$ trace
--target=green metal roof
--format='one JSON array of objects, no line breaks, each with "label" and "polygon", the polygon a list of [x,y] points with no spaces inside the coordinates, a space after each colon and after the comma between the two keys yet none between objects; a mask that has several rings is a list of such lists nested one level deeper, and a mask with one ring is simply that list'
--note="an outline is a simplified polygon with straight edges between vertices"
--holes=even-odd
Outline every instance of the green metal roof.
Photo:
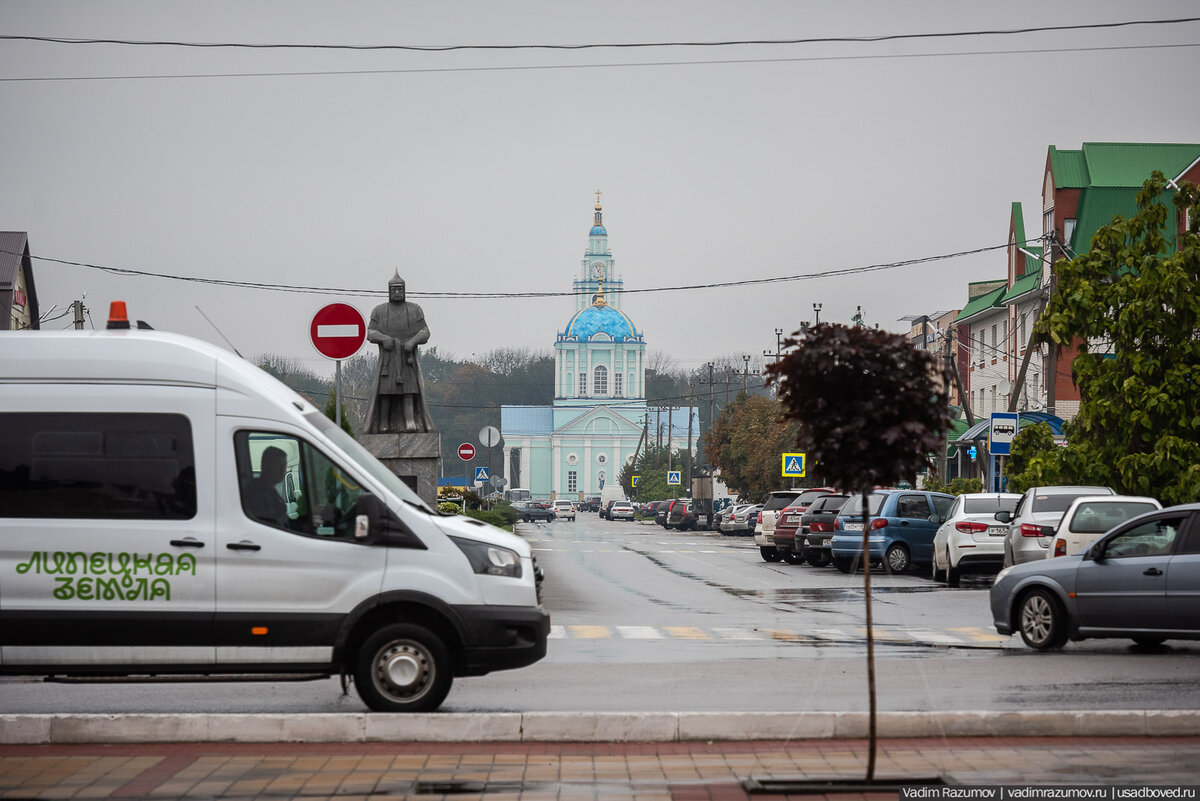
[{"label": "green metal roof", "polygon": [[1029,254],[1023,254],[1025,257],[1025,268],[1023,274],[1027,275],[1033,272],[1040,272],[1042,264],[1042,258],[1044,254],[1044,249],[1040,246],[1036,247],[1028,247],[1024,248]]},{"label": "green metal roof", "polygon": [[992,308],[1000,306],[1000,302],[1006,291],[1006,287],[1003,286],[993,291],[973,299],[967,304],[953,322],[962,322],[975,315]]},{"label": "green metal roof", "polygon": [[1086,159],[1091,187],[1121,187],[1140,188],[1154,170],[1160,170],[1169,178],[1179,174],[1200,155],[1200,144],[1083,143],[1083,152]]},{"label": "green metal roof", "polygon": [[1042,279],[1041,270],[1037,268],[1036,272],[1027,273],[1015,282],[1012,286],[1003,296],[1000,302],[1002,304],[1007,304],[1017,299],[1021,296],[1029,292],[1034,291],[1040,288]]},{"label": "green metal roof", "polygon": [[1178,175],[1200,156],[1200,144],[1122,143],[1094,143],[1084,142],[1080,150],[1060,150],[1053,146],[1049,147],[1049,158],[1056,188],[1118,187],[1139,189],[1154,170],[1161,170],[1168,178]]},{"label": "green metal roof", "polygon": [[1022,204],[1019,202],[1013,202],[1011,211],[1012,221],[1016,243],[1021,247],[1026,240],[1023,218]]},{"label": "green metal roof", "polygon": [[1050,165],[1054,178],[1055,187],[1059,189],[1066,188],[1081,188],[1089,185],[1088,166],[1082,150],[1059,150],[1052,144],[1049,149],[1049,157]]}]

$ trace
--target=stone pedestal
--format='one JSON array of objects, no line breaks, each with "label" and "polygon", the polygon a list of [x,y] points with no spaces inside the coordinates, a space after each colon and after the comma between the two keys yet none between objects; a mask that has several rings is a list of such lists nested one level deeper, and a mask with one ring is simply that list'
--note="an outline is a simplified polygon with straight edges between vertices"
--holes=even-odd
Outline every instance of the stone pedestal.
[{"label": "stone pedestal", "polygon": [[440,457],[440,433],[380,434],[362,434],[357,440],[370,452],[411,488],[428,504],[436,509],[437,501],[438,461]]}]

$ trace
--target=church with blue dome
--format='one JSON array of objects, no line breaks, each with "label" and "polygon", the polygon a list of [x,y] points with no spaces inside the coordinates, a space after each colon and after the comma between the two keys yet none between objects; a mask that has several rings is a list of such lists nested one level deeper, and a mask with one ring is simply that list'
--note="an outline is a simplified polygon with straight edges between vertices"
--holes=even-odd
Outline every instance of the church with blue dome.
[{"label": "church with blue dome", "polygon": [[[572,285],[575,308],[554,341],[554,398],[552,406],[501,406],[501,431],[504,441],[504,463],[507,487],[529,489],[533,497],[577,499],[602,493],[604,486],[616,486],[622,468],[644,444],[643,431],[669,416],[646,405],[645,380],[646,343],[642,331],[622,309],[623,279],[617,275],[598,195],[587,247]],[[686,447],[686,422],[671,435],[673,447]],[[686,419],[685,412],[675,411],[679,418]]]}]

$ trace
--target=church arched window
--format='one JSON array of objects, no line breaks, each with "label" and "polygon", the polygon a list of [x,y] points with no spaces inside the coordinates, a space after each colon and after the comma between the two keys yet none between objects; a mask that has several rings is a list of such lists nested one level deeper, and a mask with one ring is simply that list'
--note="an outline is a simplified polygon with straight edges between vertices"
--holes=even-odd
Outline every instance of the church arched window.
[{"label": "church arched window", "polygon": [[608,371],[606,365],[597,365],[594,370],[593,391],[593,395],[606,395],[608,392]]}]

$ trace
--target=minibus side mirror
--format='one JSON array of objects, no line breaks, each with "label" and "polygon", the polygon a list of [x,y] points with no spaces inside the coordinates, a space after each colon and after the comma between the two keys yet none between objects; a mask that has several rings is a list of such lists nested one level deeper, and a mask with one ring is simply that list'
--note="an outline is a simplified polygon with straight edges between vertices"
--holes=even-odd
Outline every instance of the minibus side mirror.
[{"label": "minibus side mirror", "polygon": [[377,497],[364,490],[356,500],[354,536],[356,541],[374,545],[405,548],[426,549],[425,545],[408,526]]}]

